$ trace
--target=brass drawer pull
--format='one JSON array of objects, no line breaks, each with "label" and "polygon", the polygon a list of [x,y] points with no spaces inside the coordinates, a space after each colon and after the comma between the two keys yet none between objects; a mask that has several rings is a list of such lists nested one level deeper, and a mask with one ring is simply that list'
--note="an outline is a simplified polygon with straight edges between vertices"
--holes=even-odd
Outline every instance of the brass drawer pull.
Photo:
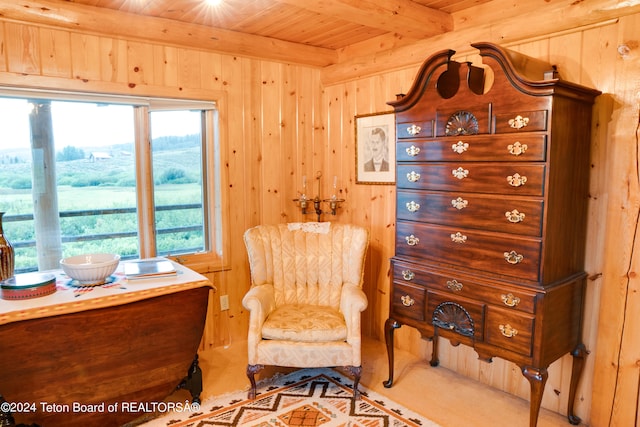
[{"label": "brass drawer pull", "polygon": [[410,125],[412,126],[407,127],[407,133],[413,136],[414,136],[420,133],[422,129],[421,128],[421,127],[414,124]]},{"label": "brass drawer pull", "polygon": [[501,297],[502,301],[506,306],[513,307],[517,306],[520,302],[521,301],[519,297],[517,297],[510,293],[506,294],[502,294]]},{"label": "brass drawer pull", "polygon": [[514,143],[507,146],[507,149],[509,153],[515,156],[518,156],[524,154],[528,148],[527,144],[523,144],[518,141],[514,142]]},{"label": "brass drawer pull", "polygon": [[406,148],[406,152],[409,156],[413,157],[417,156],[420,152],[420,148],[415,146],[416,145],[412,145],[411,147]]},{"label": "brass drawer pull", "polygon": [[452,206],[459,210],[461,210],[467,207],[469,202],[461,197],[459,197],[456,199],[451,200],[451,202]]},{"label": "brass drawer pull", "polygon": [[527,177],[526,176],[522,176],[517,173],[515,173],[515,174],[506,178],[509,184],[514,187],[519,187],[525,185],[527,181]]},{"label": "brass drawer pull", "polygon": [[412,171],[406,175],[409,182],[417,182],[420,178],[420,174],[414,171]]},{"label": "brass drawer pull", "polygon": [[515,129],[519,129],[523,128],[527,126],[529,122],[529,118],[527,117],[523,117],[519,115],[518,115],[514,118],[509,120],[508,122],[510,127]]},{"label": "brass drawer pull", "polygon": [[465,178],[468,177],[469,173],[469,170],[467,170],[461,167],[458,168],[453,170],[452,171],[452,175],[460,180]]},{"label": "brass drawer pull", "polygon": [[416,201],[411,201],[407,203],[406,202],[406,207],[409,212],[417,212],[420,208],[420,204],[415,202]]},{"label": "brass drawer pull", "polygon": [[508,324],[504,325],[499,325],[499,328],[502,335],[508,338],[512,338],[518,334],[518,330],[514,328],[511,325]]},{"label": "brass drawer pull", "polygon": [[463,288],[463,284],[454,279],[446,282],[446,284],[447,288],[455,292],[458,292],[462,290]]},{"label": "brass drawer pull", "polygon": [[408,281],[410,281],[414,279],[415,275],[411,270],[403,270],[402,273],[403,278]]},{"label": "brass drawer pull", "polygon": [[419,238],[412,234],[410,235],[405,237],[405,239],[406,241],[409,246],[416,246],[419,242]]},{"label": "brass drawer pull", "polygon": [[504,259],[510,264],[518,264],[523,261],[524,257],[524,256],[514,251],[509,251],[511,252],[504,252]]},{"label": "brass drawer pull", "polygon": [[520,212],[516,209],[513,209],[515,210],[505,212],[505,215],[507,219],[510,223],[516,223],[523,222],[525,218],[525,214]]},{"label": "brass drawer pull", "polygon": [[451,149],[455,152],[459,154],[463,154],[462,153],[467,151],[469,147],[469,144],[462,141],[458,141],[456,144],[452,144]]},{"label": "brass drawer pull", "polygon": [[450,235],[452,242],[461,244],[466,242],[467,238],[467,236],[459,232]]},{"label": "brass drawer pull", "polygon": [[401,296],[401,300],[402,304],[406,307],[410,307],[414,305],[415,304],[415,300],[410,297],[410,295],[403,295],[405,296]]}]

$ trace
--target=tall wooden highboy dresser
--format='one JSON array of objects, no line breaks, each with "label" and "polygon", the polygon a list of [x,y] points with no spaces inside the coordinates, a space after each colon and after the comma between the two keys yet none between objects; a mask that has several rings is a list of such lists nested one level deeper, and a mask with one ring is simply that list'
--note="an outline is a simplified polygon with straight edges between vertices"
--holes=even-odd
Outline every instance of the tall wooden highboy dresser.
[{"label": "tall wooden highboy dresser", "polygon": [[592,105],[601,92],[562,80],[551,65],[490,43],[473,43],[483,60],[481,65],[453,61],[454,50],[442,50],[425,60],[409,92],[392,102],[396,118],[397,199],[396,246],[392,266],[390,314],[385,326],[390,375],[384,386],[392,387],[394,363],[393,346],[394,329],[407,325],[418,329],[424,338],[434,338],[431,365],[438,365],[438,337],[473,347],[481,359],[503,358],[517,364],[531,385],[530,426],[536,425],[549,365],[569,351],[574,356],[567,416],[572,424],[580,423],[572,408],[586,352],[580,336],[586,275],[584,265],[589,176]]}]

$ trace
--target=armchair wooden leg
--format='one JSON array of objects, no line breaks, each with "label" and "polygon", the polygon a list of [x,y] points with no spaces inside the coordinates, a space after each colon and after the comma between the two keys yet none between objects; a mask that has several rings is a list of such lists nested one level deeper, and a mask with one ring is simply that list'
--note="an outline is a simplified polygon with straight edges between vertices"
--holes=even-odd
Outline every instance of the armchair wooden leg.
[{"label": "armchair wooden leg", "polygon": [[265,367],[262,365],[251,365],[247,365],[246,374],[251,384],[251,387],[248,394],[248,400],[254,400],[257,394],[256,387],[255,374]]},{"label": "armchair wooden leg", "polygon": [[353,389],[353,396],[354,400],[360,400],[359,384],[362,372],[362,367],[360,366],[357,367],[353,366],[347,366],[346,369],[354,376]]}]

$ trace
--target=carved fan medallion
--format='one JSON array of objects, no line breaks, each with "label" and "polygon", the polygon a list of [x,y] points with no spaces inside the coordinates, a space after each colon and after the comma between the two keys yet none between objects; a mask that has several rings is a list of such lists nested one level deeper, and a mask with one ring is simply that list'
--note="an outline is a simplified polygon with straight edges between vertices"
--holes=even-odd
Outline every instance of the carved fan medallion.
[{"label": "carved fan medallion", "polygon": [[433,313],[432,322],[434,326],[453,331],[462,335],[472,337],[474,334],[474,323],[469,313],[459,304],[452,302],[443,302],[436,307]]},{"label": "carved fan medallion", "polygon": [[451,115],[447,122],[445,133],[447,136],[466,135],[471,135],[478,134],[479,127],[478,126],[478,122],[475,116],[468,111],[460,110]]}]

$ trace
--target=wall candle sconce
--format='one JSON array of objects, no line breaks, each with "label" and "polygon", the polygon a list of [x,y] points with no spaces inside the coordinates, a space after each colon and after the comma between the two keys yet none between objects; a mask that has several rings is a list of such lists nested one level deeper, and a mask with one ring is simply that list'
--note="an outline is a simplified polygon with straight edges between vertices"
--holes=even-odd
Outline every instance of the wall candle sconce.
[{"label": "wall candle sconce", "polygon": [[[312,203],[317,217],[317,221],[320,222],[321,215],[324,213],[331,213],[332,215],[336,215],[338,205],[346,200],[337,198],[337,176],[334,176],[333,185],[333,195],[328,199],[320,199],[320,182],[322,175],[322,171],[317,171],[315,178],[317,181],[317,195],[311,200],[310,200],[306,194],[306,176],[303,176],[302,185],[302,192],[299,198],[293,200],[294,202],[298,202],[303,215],[307,215],[307,209],[311,201]],[[321,203],[323,202],[328,203],[330,210],[329,212],[324,212],[321,208]]]}]

